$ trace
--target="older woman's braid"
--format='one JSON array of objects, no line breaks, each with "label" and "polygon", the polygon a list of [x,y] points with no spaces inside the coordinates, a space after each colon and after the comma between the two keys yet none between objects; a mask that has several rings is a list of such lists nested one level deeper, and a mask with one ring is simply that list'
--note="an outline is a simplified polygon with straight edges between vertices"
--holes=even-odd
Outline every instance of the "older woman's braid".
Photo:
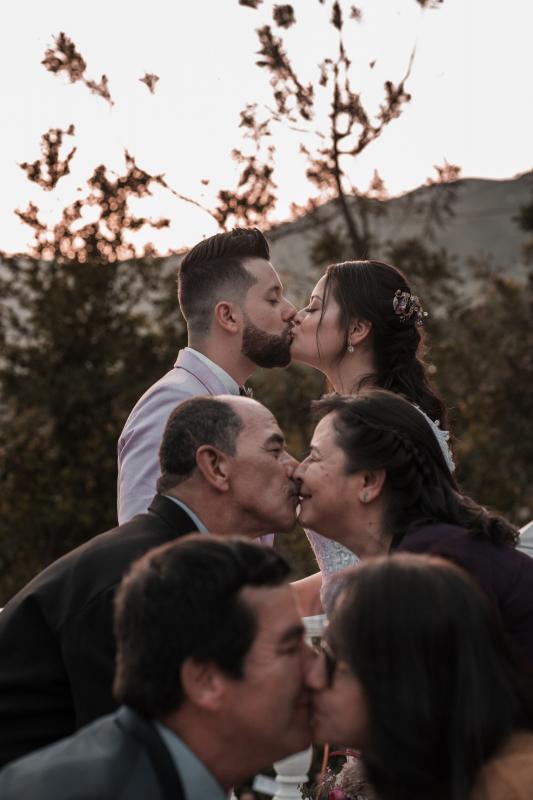
[{"label": "older woman's braid", "polygon": [[361,428],[359,435],[361,443],[374,445],[376,457],[386,453],[388,458],[388,468],[400,469],[408,466],[405,461],[399,462],[402,450],[414,467],[424,479],[430,480],[434,473],[426,456],[414,443],[408,435],[394,427],[367,419],[357,412],[353,412],[350,416]]},{"label": "older woman's braid", "polygon": [[434,476],[434,471],[431,467],[427,458],[423,452],[418,448],[416,446],[408,436],[398,431],[394,431],[395,436],[399,439],[406,452],[408,453],[417,467],[423,477],[429,481]]}]

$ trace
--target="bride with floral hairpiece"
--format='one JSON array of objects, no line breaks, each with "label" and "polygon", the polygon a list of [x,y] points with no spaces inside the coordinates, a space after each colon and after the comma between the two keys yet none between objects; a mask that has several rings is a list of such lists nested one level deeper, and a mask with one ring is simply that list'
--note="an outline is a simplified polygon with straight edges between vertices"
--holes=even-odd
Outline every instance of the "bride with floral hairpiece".
[{"label": "bride with floral hairpiece", "polygon": [[[308,305],[295,316],[292,347],[292,360],[305,363],[319,370],[326,376],[334,391],[340,394],[356,394],[363,388],[380,387],[402,395],[420,410],[430,422],[449,465],[453,470],[453,459],[448,440],[446,408],[429,380],[423,360],[423,342],[422,325],[426,315],[417,296],[413,294],[404,275],[395,267],[379,261],[348,261],[330,266],[314,288]],[[357,562],[357,557],[343,546],[312,531],[306,531],[322,575],[322,597],[330,574]],[[318,581],[315,576],[296,583],[305,613],[316,613]]]}]

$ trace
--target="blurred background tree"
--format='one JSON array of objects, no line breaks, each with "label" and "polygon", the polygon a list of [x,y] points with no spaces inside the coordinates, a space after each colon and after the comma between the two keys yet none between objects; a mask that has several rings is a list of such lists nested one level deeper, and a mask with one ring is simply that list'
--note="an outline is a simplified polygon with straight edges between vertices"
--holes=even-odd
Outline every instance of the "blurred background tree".
[{"label": "blurred background tree", "polygon": [[[166,224],[166,219],[150,220],[131,214],[129,201],[150,194],[152,184],[161,180],[142,171],[126,152],[126,169],[122,175],[110,175],[104,166],[97,167],[88,182],[86,196],[64,209],[60,221],[50,228],[40,221],[35,205],[17,213],[33,230],[34,242],[29,254],[9,256],[3,253],[0,292],[5,301],[0,314],[0,370],[2,442],[0,446],[0,604],[46,564],[89,537],[116,524],[116,437],[137,397],[172,364],[178,344],[185,336],[173,302],[173,275],[148,244],[139,255],[128,236],[147,225],[157,228]],[[64,137],[75,135],[72,125],[66,132],[54,128],[42,137],[42,157],[31,165],[21,164],[29,178],[50,192],[67,172],[74,150],[61,158]]]}]

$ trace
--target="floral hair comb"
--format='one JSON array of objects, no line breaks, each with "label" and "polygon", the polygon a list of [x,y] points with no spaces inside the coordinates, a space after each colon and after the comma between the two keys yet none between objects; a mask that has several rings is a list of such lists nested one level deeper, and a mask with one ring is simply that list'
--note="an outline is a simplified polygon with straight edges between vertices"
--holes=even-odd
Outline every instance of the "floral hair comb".
[{"label": "floral hair comb", "polygon": [[408,319],[413,318],[416,325],[422,325],[424,321],[424,317],[428,316],[428,312],[423,311],[419,298],[409,292],[398,289],[393,298],[393,312],[400,317],[400,321],[403,322]]}]

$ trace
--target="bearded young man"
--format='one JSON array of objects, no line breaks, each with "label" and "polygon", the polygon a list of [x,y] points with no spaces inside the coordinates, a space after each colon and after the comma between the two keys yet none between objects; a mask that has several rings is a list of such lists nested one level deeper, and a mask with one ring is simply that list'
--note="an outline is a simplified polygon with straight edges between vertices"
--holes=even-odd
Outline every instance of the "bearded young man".
[{"label": "bearded young man", "polygon": [[172,410],[182,401],[195,395],[243,394],[243,385],[257,366],[267,368],[287,366],[290,362],[291,331],[295,308],[284,296],[281,281],[271,263],[268,242],[258,229],[236,229],[207,239],[192,248],[182,261],[178,271],[178,300],[188,328],[188,346],[179,352],[174,368],[148,389],[132,409],[118,441],[118,474],[117,497],[118,519],[121,524],[147,509],[154,495],[159,474],[158,452],[166,422]]}]

